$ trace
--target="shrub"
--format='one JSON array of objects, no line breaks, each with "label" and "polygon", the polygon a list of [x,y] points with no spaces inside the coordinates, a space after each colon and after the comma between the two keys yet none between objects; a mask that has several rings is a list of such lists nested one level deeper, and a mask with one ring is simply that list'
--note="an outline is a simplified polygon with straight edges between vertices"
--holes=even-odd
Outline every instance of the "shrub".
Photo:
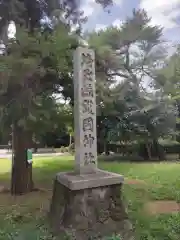
[{"label": "shrub", "polygon": [[65,147],[65,152],[68,153],[69,151],[69,147]]},{"label": "shrub", "polygon": [[75,150],[75,144],[73,142],[68,148],[68,152],[72,154],[74,154]]},{"label": "shrub", "polygon": [[60,151],[62,153],[66,152],[66,150],[64,146],[61,146]]},{"label": "shrub", "polygon": [[177,144],[173,145],[168,145],[164,146],[165,152],[168,154],[176,154],[180,153],[180,144]]},{"label": "shrub", "polygon": [[109,144],[108,147],[109,150],[119,154],[126,155],[133,155],[137,153],[138,151],[139,145],[137,144]]},{"label": "shrub", "polygon": [[102,155],[97,158],[100,160],[106,161],[110,161],[112,162],[114,161],[119,162],[123,162],[125,161],[130,162],[134,162],[132,161],[136,162],[143,161],[145,160],[141,157],[137,155],[128,155],[124,156],[117,154],[113,154],[115,155],[104,156]]}]

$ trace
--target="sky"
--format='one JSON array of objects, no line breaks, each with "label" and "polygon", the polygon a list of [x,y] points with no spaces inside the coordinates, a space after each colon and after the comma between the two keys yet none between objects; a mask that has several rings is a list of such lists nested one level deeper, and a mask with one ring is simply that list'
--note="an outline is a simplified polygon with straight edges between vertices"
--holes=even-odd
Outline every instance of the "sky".
[{"label": "sky", "polygon": [[88,21],[84,27],[88,30],[99,29],[103,28],[109,25],[113,25],[120,26],[123,20],[125,20],[127,16],[131,16],[133,8],[137,9],[141,8],[145,9],[148,14],[148,16],[152,18],[150,23],[153,25],[161,25],[164,29],[164,38],[172,43],[176,43],[180,42],[180,0],[114,0],[114,6],[109,7],[110,13],[106,10],[105,12],[101,6],[95,3],[95,0],[82,0],[82,8],[88,17]]}]

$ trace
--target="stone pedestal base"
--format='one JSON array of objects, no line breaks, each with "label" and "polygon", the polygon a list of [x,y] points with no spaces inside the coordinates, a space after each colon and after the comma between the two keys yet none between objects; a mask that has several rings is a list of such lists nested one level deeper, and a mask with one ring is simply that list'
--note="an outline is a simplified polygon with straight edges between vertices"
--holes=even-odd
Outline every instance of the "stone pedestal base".
[{"label": "stone pedestal base", "polygon": [[66,234],[72,239],[80,240],[99,239],[116,234],[121,236],[123,240],[134,240],[132,226],[129,221],[128,217],[122,202],[121,195],[121,189],[123,181],[123,177],[119,175],[99,170],[96,174],[81,175],[77,175],[74,173],[61,173],[57,174],[54,184],[54,188],[50,211],[50,219],[51,225],[56,232]]}]

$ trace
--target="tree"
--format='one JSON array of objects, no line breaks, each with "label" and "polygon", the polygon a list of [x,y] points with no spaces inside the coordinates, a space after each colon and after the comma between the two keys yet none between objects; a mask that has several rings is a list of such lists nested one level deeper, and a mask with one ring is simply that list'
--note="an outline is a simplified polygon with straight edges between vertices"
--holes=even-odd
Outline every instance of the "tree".
[{"label": "tree", "polygon": [[[73,139],[74,133],[74,128],[73,117],[72,106],[68,103],[56,103],[56,107],[53,115],[50,110],[49,121],[47,121],[47,126],[44,127],[44,132],[40,134],[41,140],[42,142],[47,143],[53,145],[53,143],[58,147],[64,145],[62,146],[66,146],[71,145]],[[35,132],[39,134],[39,130]],[[38,120],[38,125],[40,124]]]},{"label": "tree", "polygon": [[[79,29],[82,22],[85,21],[83,15],[75,1],[65,0],[62,5],[56,0],[51,1],[47,0],[44,1],[12,0],[7,1],[3,0],[0,3],[0,35],[6,49],[6,56],[1,57],[1,80],[2,90],[0,95],[2,106],[2,113],[3,117],[8,119],[9,123],[13,123],[13,130],[15,153],[15,157],[13,163],[12,186],[12,194],[21,194],[30,191],[33,187],[32,181],[31,166],[27,165],[26,156],[26,151],[31,141],[26,139],[32,139],[32,131],[29,131],[29,117],[32,121],[32,110],[36,108],[37,97],[42,98],[42,94],[52,95],[52,93],[62,92],[65,97],[72,97],[72,89],[71,85],[72,73],[72,49],[77,46],[77,41],[69,36],[70,25],[75,24],[79,24]],[[7,36],[7,27],[12,20],[18,28],[16,41],[9,43]],[[62,12],[65,13],[65,24],[61,24],[61,29],[62,33],[56,31],[62,19]],[[112,1],[98,1],[105,6]],[[50,19],[41,23],[44,17]],[[52,38],[48,35],[53,32]],[[43,26],[43,35],[41,29]],[[28,141],[23,141],[24,138]]]},{"label": "tree", "polygon": [[62,83],[66,80],[64,80],[72,71],[72,51],[71,46],[75,43],[75,39],[68,35],[68,31],[65,26],[61,25],[51,36],[42,34],[38,32],[34,35],[30,36],[25,30],[20,29],[18,32],[16,41],[8,45],[7,51],[11,53],[6,56],[2,56],[0,59],[1,69],[1,82],[2,88],[0,96],[3,110],[3,115],[9,122],[9,124],[13,124],[14,132],[14,139],[15,157],[13,166],[12,191],[13,194],[18,194],[25,193],[32,190],[33,185],[31,179],[31,172],[32,166],[29,166],[26,160],[26,151],[30,146],[33,130],[31,128],[29,123],[33,121],[34,115],[40,114],[38,107],[40,101],[44,106],[48,99],[43,96],[50,96],[54,93],[61,93]]},{"label": "tree", "polygon": [[[65,12],[64,19],[67,24],[81,25],[86,20],[86,16],[83,16],[83,11],[81,11],[80,3],[75,0],[60,0],[62,1],[54,0],[43,0],[38,1],[34,0],[28,1],[30,0],[2,0],[0,3],[0,17],[1,15],[0,24],[0,34],[6,43],[7,38],[6,34],[6,30],[10,21],[14,21],[17,24],[26,28],[32,33],[37,28],[41,27],[43,18],[48,18],[52,22],[51,20],[57,20],[62,19],[62,12]],[[100,4],[104,7],[110,6],[113,2],[112,0],[96,0],[96,2]],[[52,27],[49,21],[43,21],[47,28]]]},{"label": "tree", "polygon": [[166,64],[157,72],[157,76],[153,83],[153,87],[157,90],[155,91],[161,92],[165,95],[166,95],[170,98],[177,110],[176,127],[176,138],[180,143],[180,48],[178,45],[177,48],[176,53],[174,53],[171,57],[166,60]]},{"label": "tree", "polygon": [[166,52],[162,44],[161,38],[162,34],[162,28],[155,26],[149,26],[150,20],[147,15],[145,11],[141,10],[135,11],[134,9],[132,17],[127,19],[124,23],[120,29],[115,27],[110,27],[106,29],[99,32],[94,32],[88,35],[90,46],[94,47],[96,50],[97,65],[99,65],[99,71],[102,75],[103,70],[110,81],[114,80],[115,77],[119,77],[123,80],[127,79],[137,86],[141,84],[144,77],[149,76],[153,73],[156,68],[162,61],[166,55]]},{"label": "tree", "polygon": [[45,138],[45,136],[50,132],[54,133],[52,132],[58,131],[58,133],[65,131],[65,128],[61,127],[62,121],[58,111],[58,105],[55,100],[53,96],[45,95],[44,95],[40,97],[37,97],[36,101],[32,110],[29,114],[29,117],[27,121],[28,128],[31,129],[33,138],[33,145],[35,150],[37,150],[39,144],[46,145]]},{"label": "tree", "polygon": [[[161,102],[165,105],[166,102],[161,95],[161,101],[152,94],[148,94],[147,90],[143,88],[143,83],[147,78],[151,80],[155,78],[157,69],[164,61],[166,54],[161,38],[162,32],[162,28],[155,26],[150,26],[150,20],[144,10],[133,11],[132,17],[127,19],[123,24],[121,28],[109,27],[107,29],[87,34],[90,46],[95,47],[96,57],[97,83],[98,115],[100,132],[106,134],[101,137],[102,140],[107,139],[107,144],[112,137],[132,141],[135,135],[136,140],[139,137],[147,139],[151,131],[151,136],[153,136],[154,129],[148,127],[148,121],[151,122],[153,118],[155,119],[158,110],[161,116]],[[118,77],[122,82],[113,86]],[[166,116],[166,113],[164,109],[164,120]],[[170,121],[168,124],[171,125]],[[111,136],[108,138],[107,135]]]},{"label": "tree", "polygon": [[64,124],[67,132],[69,136],[69,147],[72,143],[72,139],[74,135],[74,119],[73,115],[72,106],[69,104],[59,104],[59,113],[61,116],[62,121]]}]

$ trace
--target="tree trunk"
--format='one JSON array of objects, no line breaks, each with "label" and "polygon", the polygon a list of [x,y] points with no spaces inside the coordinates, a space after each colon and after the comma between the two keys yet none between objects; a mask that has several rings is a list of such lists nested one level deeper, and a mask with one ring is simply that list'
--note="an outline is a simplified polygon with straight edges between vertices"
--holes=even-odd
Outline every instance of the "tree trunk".
[{"label": "tree trunk", "polygon": [[107,145],[105,141],[104,142],[104,154],[107,155]]},{"label": "tree trunk", "polygon": [[72,143],[72,136],[73,135],[69,134],[69,147]]},{"label": "tree trunk", "polygon": [[13,137],[14,155],[12,163],[12,169],[11,190],[11,194],[14,195],[21,195],[29,192],[33,190],[32,171],[32,164],[27,163],[27,150],[30,144],[30,134],[21,127],[14,125],[13,133]]},{"label": "tree trunk", "polygon": [[104,144],[104,152],[106,156],[109,156],[110,152],[109,151],[109,146],[108,142],[105,141]]},{"label": "tree trunk", "polygon": [[148,160],[151,160],[152,159],[151,152],[151,145],[148,143],[145,144],[147,151]]},{"label": "tree trunk", "polygon": [[165,152],[163,147],[161,146],[160,145],[157,139],[155,139],[154,138],[153,143],[155,150],[155,154],[158,158],[160,160],[165,160],[166,158]]}]

